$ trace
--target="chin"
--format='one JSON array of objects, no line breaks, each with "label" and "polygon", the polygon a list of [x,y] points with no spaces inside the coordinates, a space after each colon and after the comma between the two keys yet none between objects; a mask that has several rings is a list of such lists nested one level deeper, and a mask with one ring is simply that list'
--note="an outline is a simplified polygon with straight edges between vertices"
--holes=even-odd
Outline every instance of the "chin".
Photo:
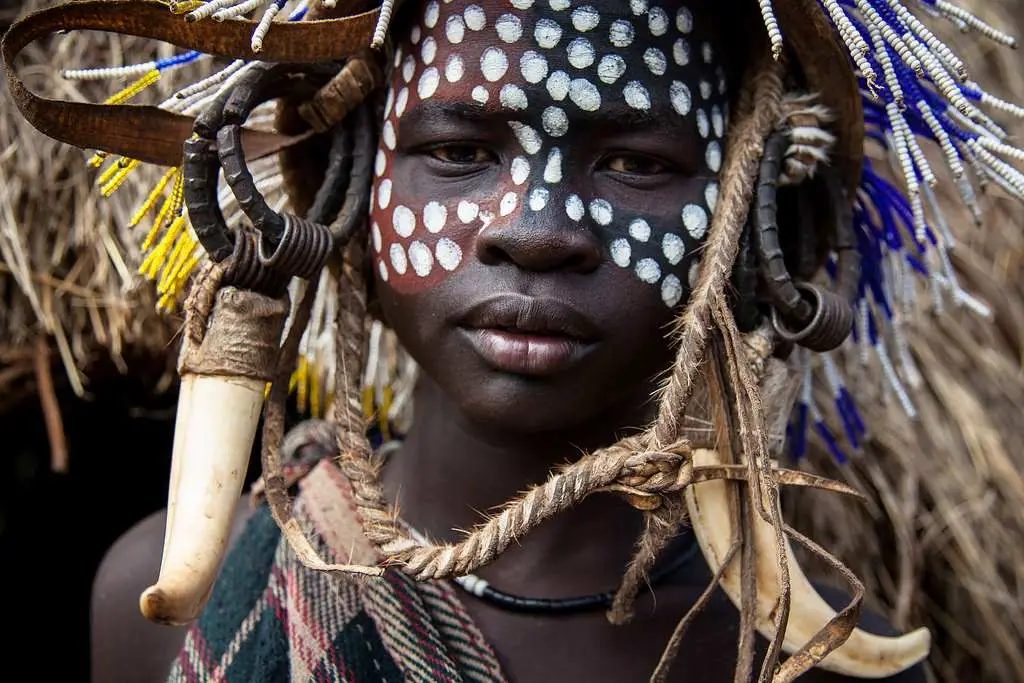
[{"label": "chin", "polygon": [[474,382],[454,383],[452,374],[433,375],[440,389],[465,420],[477,429],[504,438],[543,436],[572,439],[574,434],[606,432],[608,443],[613,442],[622,431],[644,427],[648,419],[654,382],[644,382],[630,386],[603,386],[602,378],[609,376],[610,369],[583,365],[572,372],[554,377],[534,377],[494,371],[474,374]]}]

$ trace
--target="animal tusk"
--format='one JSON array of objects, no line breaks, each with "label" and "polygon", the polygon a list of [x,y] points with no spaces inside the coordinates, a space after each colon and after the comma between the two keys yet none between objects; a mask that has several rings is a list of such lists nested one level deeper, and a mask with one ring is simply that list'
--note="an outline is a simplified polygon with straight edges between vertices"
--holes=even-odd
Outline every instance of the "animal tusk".
[{"label": "animal tusk", "polygon": [[[898,637],[888,637],[871,634],[858,628],[854,630],[846,641],[817,664],[820,668],[852,677],[874,679],[890,677],[926,659],[930,648],[930,633],[925,627]],[[739,523],[730,504],[730,485],[721,479],[692,484],[686,491],[686,499],[695,534],[712,573],[718,570],[732,543],[734,530]],[[818,593],[801,569],[788,541],[785,546],[791,584],[791,608],[783,649],[788,654],[796,653],[838,614]],[[753,544],[757,558],[757,575],[756,626],[761,635],[770,640],[775,634],[773,615],[779,596],[779,572],[775,557],[775,533],[772,526],[758,515],[753,513]],[[722,573],[721,585],[737,608],[741,603],[741,568],[739,562],[732,562]],[[697,449],[693,454],[694,467],[729,465],[715,450]]]},{"label": "animal tusk", "polygon": [[264,398],[265,381],[250,378],[187,374],[182,378],[175,429],[163,556],[157,582],[142,594],[139,607],[146,618],[157,623],[180,625],[194,620],[206,603],[226,548],[234,511],[242,489]]}]

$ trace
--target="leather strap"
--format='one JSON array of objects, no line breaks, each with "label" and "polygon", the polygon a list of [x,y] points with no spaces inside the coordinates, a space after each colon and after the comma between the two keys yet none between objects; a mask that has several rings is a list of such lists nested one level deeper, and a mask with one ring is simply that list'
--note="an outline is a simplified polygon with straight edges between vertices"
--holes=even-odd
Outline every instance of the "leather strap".
[{"label": "leather strap", "polygon": [[[31,13],[14,23],[3,38],[1,50],[9,92],[20,112],[35,128],[52,138],[82,148],[99,150],[163,166],[180,166],[183,142],[191,136],[194,118],[148,105],[110,105],[62,101],[41,97],[31,92],[17,74],[13,63],[22,49],[33,41],[58,32],[73,30],[99,30],[163,41],[180,47],[226,58],[297,63],[310,63],[337,60],[367,48],[380,10],[334,19],[276,23],[265,39],[261,53],[252,53],[250,39],[257,22],[248,20],[188,22],[184,16],[172,14],[166,4],[153,0],[73,0]],[[243,143],[249,160],[273,154],[308,137],[312,132],[293,136],[243,129]]]}]

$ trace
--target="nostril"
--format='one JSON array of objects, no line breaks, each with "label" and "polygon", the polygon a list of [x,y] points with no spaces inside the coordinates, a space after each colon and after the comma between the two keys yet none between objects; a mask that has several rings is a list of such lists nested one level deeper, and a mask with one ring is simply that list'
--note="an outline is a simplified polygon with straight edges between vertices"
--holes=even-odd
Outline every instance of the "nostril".
[{"label": "nostril", "polygon": [[512,259],[506,251],[500,247],[492,244],[484,247],[480,252],[480,260],[487,265],[498,265],[504,263],[512,262]]}]

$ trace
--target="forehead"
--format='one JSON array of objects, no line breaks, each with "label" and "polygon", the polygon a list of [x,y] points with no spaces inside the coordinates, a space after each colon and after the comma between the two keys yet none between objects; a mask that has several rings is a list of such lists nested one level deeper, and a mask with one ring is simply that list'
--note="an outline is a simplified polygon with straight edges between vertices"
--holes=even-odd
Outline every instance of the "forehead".
[{"label": "forehead", "polygon": [[407,82],[422,99],[468,101],[480,107],[509,110],[526,109],[539,100],[570,100],[580,113],[595,112],[605,104],[616,104],[636,111],[653,113],[672,105],[680,115],[689,110],[692,91],[700,79],[702,89],[724,90],[724,79],[712,49],[710,21],[702,21],[687,3],[610,0],[430,0],[408,8],[398,38],[395,59],[395,84]]}]

